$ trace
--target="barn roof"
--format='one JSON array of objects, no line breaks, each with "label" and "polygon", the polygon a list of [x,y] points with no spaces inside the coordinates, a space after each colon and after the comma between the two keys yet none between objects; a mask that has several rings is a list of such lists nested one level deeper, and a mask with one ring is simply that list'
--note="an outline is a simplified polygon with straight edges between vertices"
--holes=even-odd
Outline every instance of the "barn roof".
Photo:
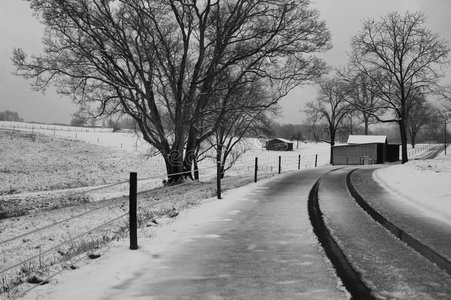
[{"label": "barn roof", "polygon": [[387,136],[383,135],[350,135],[348,138],[348,144],[360,144],[379,143],[386,143],[387,141]]},{"label": "barn roof", "polygon": [[275,138],[270,140],[271,141],[276,140],[280,141],[284,143],[289,143],[294,144],[294,142],[286,139],[280,138]]}]

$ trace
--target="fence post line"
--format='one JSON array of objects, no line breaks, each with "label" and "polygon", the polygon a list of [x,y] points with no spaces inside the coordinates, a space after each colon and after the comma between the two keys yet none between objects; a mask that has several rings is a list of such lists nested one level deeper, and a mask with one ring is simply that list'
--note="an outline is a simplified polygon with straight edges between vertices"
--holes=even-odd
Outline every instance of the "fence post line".
[{"label": "fence post line", "polygon": [[300,170],[301,159],[301,155],[298,155],[298,170]]},{"label": "fence post line", "polygon": [[137,236],[137,172],[130,172],[130,180],[129,203],[129,216],[130,238],[130,250],[134,250],[138,249]]},{"label": "fence post line", "polygon": [[278,161],[278,174],[282,173],[281,172],[281,156],[279,156]]},{"label": "fence post line", "polygon": [[255,161],[254,174],[254,181],[256,184],[257,180],[258,166],[258,157],[255,157]]},{"label": "fence post line", "polygon": [[317,162],[318,156],[316,153],[315,158],[315,167],[317,167]]}]

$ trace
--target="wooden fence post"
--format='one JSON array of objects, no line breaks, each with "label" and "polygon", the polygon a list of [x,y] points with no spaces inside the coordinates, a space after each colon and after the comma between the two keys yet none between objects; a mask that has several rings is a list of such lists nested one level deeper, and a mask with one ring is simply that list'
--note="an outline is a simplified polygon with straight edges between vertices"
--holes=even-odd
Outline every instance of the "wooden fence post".
[{"label": "wooden fence post", "polygon": [[255,157],[255,161],[254,174],[254,181],[256,184],[257,180],[258,166],[258,157]]},{"label": "wooden fence post", "polygon": [[137,172],[130,172],[130,180],[129,203],[129,216],[130,238],[130,250],[134,250],[138,249],[137,236]]},{"label": "wooden fence post", "polygon": [[221,154],[219,150],[217,152],[217,199],[222,199],[221,194],[221,158]]},{"label": "wooden fence post", "polygon": [[316,153],[315,158],[315,167],[317,167],[317,162],[318,156]]},{"label": "wooden fence post", "polygon": [[281,156],[279,156],[278,170],[278,174],[281,174]]},{"label": "wooden fence post", "polygon": [[300,170],[301,159],[301,155],[298,155],[298,170]]}]

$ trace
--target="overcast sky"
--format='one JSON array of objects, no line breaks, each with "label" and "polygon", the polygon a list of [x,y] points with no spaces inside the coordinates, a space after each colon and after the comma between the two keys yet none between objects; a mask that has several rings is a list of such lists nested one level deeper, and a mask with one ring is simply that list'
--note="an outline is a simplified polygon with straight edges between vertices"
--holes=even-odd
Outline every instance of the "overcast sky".
[{"label": "overcast sky", "polygon": [[[40,92],[35,92],[30,89],[30,82],[11,74],[13,67],[10,59],[13,48],[23,48],[28,54],[39,53],[41,46],[41,41],[43,28],[32,15],[28,2],[21,0],[0,0],[0,111],[8,110],[17,111],[22,118],[27,121],[70,123],[71,115],[77,110],[69,98],[62,98],[50,89],[44,95]],[[398,11],[402,13],[406,11],[422,11],[428,18],[427,26],[432,31],[448,41],[448,46],[451,47],[451,19],[448,15],[451,11],[451,0],[312,0],[312,6],[320,11],[321,18],[325,20],[332,35],[333,48],[324,55],[325,60],[332,66],[339,66],[347,63],[347,53],[350,49],[350,37],[360,31],[362,20],[373,18],[377,19],[393,11]],[[303,123],[302,109],[304,104],[315,97],[316,89],[311,86],[297,88],[281,100],[282,114],[278,121],[282,123]],[[451,67],[447,73],[446,83],[451,84]]]}]

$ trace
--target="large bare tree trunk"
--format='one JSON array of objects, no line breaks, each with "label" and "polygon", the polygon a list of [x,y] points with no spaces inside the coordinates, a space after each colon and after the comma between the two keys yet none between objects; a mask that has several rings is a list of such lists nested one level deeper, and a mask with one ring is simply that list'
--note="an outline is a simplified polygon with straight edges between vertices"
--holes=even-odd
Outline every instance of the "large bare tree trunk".
[{"label": "large bare tree trunk", "polygon": [[170,151],[168,155],[164,157],[168,179],[167,184],[171,185],[183,182],[185,177],[191,177],[190,173],[191,169],[186,169],[185,160],[187,155],[184,154],[183,144],[179,143],[179,144],[173,147]]},{"label": "large bare tree trunk", "polygon": [[165,184],[171,185],[179,183],[183,181],[183,161],[178,159],[175,160],[174,157],[169,156],[168,158],[165,158],[165,162],[167,174],[168,176],[168,180]]},{"label": "large bare tree trunk", "polygon": [[332,166],[333,162],[333,148],[335,144],[335,130],[331,129],[330,130],[330,163]]},{"label": "large bare tree trunk", "polygon": [[401,140],[401,149],[402,157],[401,161],[403,164],[407,162],[408,162],[407,142],[407,131],[405,121],[406,120],[402,119],[397,123],[399,124]]}]

